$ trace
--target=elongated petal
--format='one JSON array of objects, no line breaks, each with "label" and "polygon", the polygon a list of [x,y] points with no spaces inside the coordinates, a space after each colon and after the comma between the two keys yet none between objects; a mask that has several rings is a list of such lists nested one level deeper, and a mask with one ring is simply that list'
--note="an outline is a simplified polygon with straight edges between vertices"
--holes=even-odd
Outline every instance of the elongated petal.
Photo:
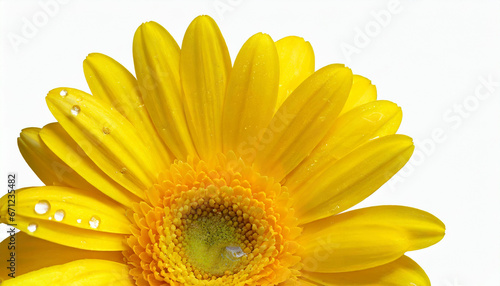
[{"label": "elongated petal", "polygon": [[213,158],[217,152],[222,151],[222,124],[221,119],[227,80],[231,70],[231,62],[226,44],[218,27],[214,20],[208,16],[199,16],[192,21],[185,34],[182,45],[180,64],[180,75],[185,98],[185,111],[190,133],[199,156],[203,159]]},{"label": "elongated petal", "polygon": [[330,65],[317,71],[299,86],[288,98],[276,113],[271,123],[262,135],[260,142],[255,151],[259,151],[255,162],[262,174],[268,175],[280,180],[300,163],[314,148],[322,139],[332,126],[346,99],[352,82],[352,75],[351,70],[341,65]]},{"label": "elongated petal", "polygon": [[368,141],[375,138],[393,134],[397,131],[401,122],[402,116],[401,108],[389,101],[374,101],[355,108],[337,119],[333,126],[325,137],[312,152],[292,173],[287,176],[286,185],[291,192],[297,189],[302,184],[313,176],[323,171],[334,164],[339,159],[346,155],[359,146]]},{"label": "elongated petal", "polygon": [[81,91],[74,89],[64,88],[68,94],[64,97],[60,95],[61,89],[52,90],[46,98],[49,109],[65,130],[101,170],[117,182],[138,196],[143,197],[144,190],[151,186],[160,170],[154,162],[150,147],[145,145],[132,124],[119,113],[110,106]]},{"label": "elongated petal", "polygon": [[[97,189],[109,197],[126,206],[130,207],[132,203],[140,200],[137,196],[127,190],[113,180],[102,171],[95,164],[76,143],[64,130],[59,123],[54,123],[44,126],[40,132],[40,136],[49,149],[62,160],[71,168]],[[77,188],[86,189],[85,186],[72,186]]]},{"label": "elongated petal", "polygon": [[309,42],[306,41],[302,38],[294,36],[288,36],[277,41],[276,46],[279,58],[279,64],[280,70],[278,99],[276,105],[276,110],[281,106],[286,99],[302,82],[314,72],[315,66],[315,59],[313,49]]},{"label": "elongated petal", "polygon": [[[126,234],[130,233],[129,227],[130,223],[125,214],[125,209],[119,204],[99,193],[65,187],[55,186],[46,186],[42,187],[37,187],[20,189],[16,191],[16,215],[24,217],[28,220],[32,218],[42,220],[51,221],[55,224],[68,225],[78,228],[105,232]],[[0,213],[6,217],[8,204],[7,201],[8,197],[6,195],[0,199],[1,205]]]},{"label": "elongated petal", "polygon": [[[123,256],[121,252],[117,251],[94,251],[82,250],[61,245],[37,238],[29,235],[23,232],[18,232],[17,234],[10,236],[0,244],[0,250],[2,254],[2,258],[11,258],[9,252],[15,253],[15,258],[18,263],[15,268],[15,274],[18,276],[46,267],[62,264],[81,259],[100,259],[118,262],[123,262]],[[10,262],[5,259],[0,260],[0,279],[5,280],[9,279],[10,268],[8,269]]]},{"label": "elongated petal", "polygon": [[49,185],[56,185],[76,187],[87,189],[94,189],[94,188],[52,152],[47,147],[42,141],[39,136],[41,128],[25,128],[22,131],[18,140],[18,147],[23,157],[31,168],[44,184]]},{"label": "elongated petal", "polygon": [[15,227],[30,235],[62,245],[80,249],[99,251],[122,251],[128,248],[127,247],[124,241],[125,237],[123,234],[119,234],[103,232],[78,228],[42,219],[37,219],[25,217],[16,214]]},{"label": "elongated petal", "polygon": [[158,132],[165,143],[172,153],[179,159],[186,159],[188,154],[196,154],[187,125],[184,113],[179,71],[180,48],[167,30],[160,25],[154,22],[149,22],[141,25],[137,30],[134,36],[133,45],[133,50],[134,62],[136,74],[145,105]]},{"label": "elongated petal", "polygon": [[113,261],[94,259],[83,259],[60,265],[45,268],[22,275],[13,279],[7,280],[1,284],[5,286],[22,286],[26,285],[49,286],[59,285],[90,286],[106,286],[110,285],[123,286],[131,286],[136,285],[128,273],[128,266],[122,263],[118,263]]},{"label": "elongated petal", "polygon": [[242,142],[251,138],[257,138],[260,132],[266,128],[271,121],[274,111],[278,89],[279,67],[278,62],[278,58],[275,45],[271,37],[265,34],[260,33],[253,36],[244,44],[237,57],[229,81],[224,106],[222,126],[224,148],[225,152],[232,150],[237,150],[238,145]]},{"label": "elongated petal", "polygon": [[302,257],[303,270],[313,272],[327,273],[355,271],[374,267],[388,263],[397,259],[403,255],[408,249],[409,244],[407,239],[404,234],[390,227],[349,227],[349,225],[337,225],[335,224],[323,230],[309,235],[301,235],[298,240],[302,247],[302,251],[298,254]]},{"label": "elongated petal", "polygon": [[304,225],[303,235],[313,235],[319,231],[326,230],[331,227],[347,227],[352,228],[381,227],[394,228],[405,236],[409,243],[408,251],[424,248],[433,245],[443,238],[445,230],[445,225],[437,218],[431,214],[421,210],[409,207],[399,206],[378,206],[354,210],[339,215],[333,216],[312,222],[308,224]]},{"label": "elongated petal", "polygon": [[298,190],[294,194],[294,203],[300,223],[305,223],[339,213],[355,205],[370,195],[382,185],[404,166],[409,159],[414,149],[412,139],[403,135],[389,135],[369,142],[358,148],[342,158],[326,170],[312,178]]},{"label": "elongated petal", "polygon": [[341,112],[343,114],[351,110],[356,107],[372,101],[375,101],[377,97],[376,87],[372,84],[370,80],[366,78],[359,75],[353,75],[353,81],[352,88],[350,92],[349,96]]},{"label": "elongated petal", "polygon": [[139,91],[139,87],[137,81],[131,73],[120,64],[113,59],[102,54],[93,53],[89,55],[85,60],[83,65],[86,79],[91,91],[94,96],[111,105],[132,123],[136,128],[137,132],[156,155],[153,158],[162,169],[166,169],[172,161],[171,156],[159,136],[151,120]]},{"label": "elongated petal", "polygon": [[314,283],[310,285],[343,286],[347,285],[354,286],[380,285],[389,286],[412,285],[419,286],[429,286],[431,285],[428,277],[422,268],[415,262],[407,256],[404,256],[394,261],[377,267],[364,270],[341,273],[317,273],[304,271],[302,277]]}]

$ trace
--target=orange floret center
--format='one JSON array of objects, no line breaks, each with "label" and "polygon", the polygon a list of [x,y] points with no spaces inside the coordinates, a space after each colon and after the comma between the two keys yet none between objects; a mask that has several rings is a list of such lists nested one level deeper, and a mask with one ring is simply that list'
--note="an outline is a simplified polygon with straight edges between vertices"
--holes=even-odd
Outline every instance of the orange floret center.
[{"label": "orange floret center", "polygon": [[123,254],[131,268],[131,274],[139,285],[275,285],[294,278],[299,274],[300,259],[296,253],[299,246],[295,240],[301,231],[290,207],[286,189],[271,178],[262,176],[230,153],[227,157],[220,154],[212,165],[197,159],[190,159],[186,162],[178,161],[171,165],[170,169],[159,176],[158,183],[147,191],[147,199],[135,205],[128,213],[133,223],[132,234],[127,241],[131,249]]}]

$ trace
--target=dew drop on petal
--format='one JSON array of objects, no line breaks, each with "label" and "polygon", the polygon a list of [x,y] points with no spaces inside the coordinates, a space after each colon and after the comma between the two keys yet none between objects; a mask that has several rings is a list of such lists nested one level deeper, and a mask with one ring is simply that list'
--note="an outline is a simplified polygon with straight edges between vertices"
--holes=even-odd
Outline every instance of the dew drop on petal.
[{"label": "dew drop on petal", "polygon": [[100,218],[97,216],[92,216],[90,220],[89,219],[89,223],[90,227],[95,229],[98,228],[98,227],[100,223]]},{"label": "dew drop on petal", "polygon": [[29,230],[27,231],[34,232],[36,231],[38,226],[37,225],[36,223],[30,223],[27,228]]},{"label": "dew drop on petal", "polygon": [[41,200],[36,204],[34,209],[37,214],[42,215],[47,213],[50,209],[50,204],[48,201],[44,200]]},{"label": "dew drop on petal", "polygon": [[103,127],[103,129],[102,130],[105,135],[111,134],[110,133],[110,129],[107,127]]},{"label": "dew drop on petal", "polygon": [[68,91],[64,89],[60,91],[60,96],[64,97],[68,95]]},{"label": "dew drop on petal", "polygon": [[126,169],[125,167],[121,169],[120,172],[121,174],[125,174],[127,171],[127,167]]},{"label": "dew drop on petal", "polygon": [[79,106],[78,105],[74,105],[71,109],[71,113],[75,116],[77,116],[80,112],[81,110]]},{"label": "dew drop on petal", "polygon": [[61,209],[59,210],[57,210],[54,215],[54,219],[57,221],[62,221],[64,219],[65,215],[65,211]]},{"label": "dew drop on petal", "polygon": [[81,223],[83,221],[81,219],[77,219],[77,223]]}]

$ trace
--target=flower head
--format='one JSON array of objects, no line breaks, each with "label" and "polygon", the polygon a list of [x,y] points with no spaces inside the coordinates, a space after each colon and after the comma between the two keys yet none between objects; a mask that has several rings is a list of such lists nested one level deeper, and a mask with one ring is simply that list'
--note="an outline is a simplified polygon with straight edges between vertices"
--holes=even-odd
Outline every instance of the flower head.
[{"label": "flower head", "polygon": [[[157,23],[149,22],[140,26],[134,37],[133,51],[136,77],[111,58],[101,54],[90,54],[84,62],[84,70],[92,95],[73,88],[56,88],[47,95],[47,105],[57,121],[40,128],[25,128],[18,140],[20,152],[46,186],[18,189],[16,223],[21,232],[17,235],[19,264],[15,280],[2,273],[7,285],[146,285],[430,285],[425,272],[404,253],[427,247],[442,239],[445,226],[428,212],[401,206],[382,206],[346,211],[373,193],[408,161],[414,148],[411,138],[395,134],[402,119],[401,109],[393,103],[376,99],[376,89],[367,78],[352,74],[349,68],[339,64],[330,65],[315,71],[313,51],[309,43],[298,37],[287,37],[275,42],[267,34],[257,33],[243,45],[232,65],[226,44],[215,22],[209,16],[200,16],[190,24],[180,47],[167,31]],[[0,201],[1,222],[7,223],[9,198],[7,194]]]}]

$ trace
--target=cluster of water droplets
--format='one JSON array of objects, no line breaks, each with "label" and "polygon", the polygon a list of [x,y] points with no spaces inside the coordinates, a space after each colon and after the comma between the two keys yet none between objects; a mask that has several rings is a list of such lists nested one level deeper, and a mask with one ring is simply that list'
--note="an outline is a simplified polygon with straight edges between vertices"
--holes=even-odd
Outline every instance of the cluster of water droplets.
[{"label": "cluster of water droplets", "polygon": [[[80,113],[81,109],[79,105],[74,105],[71,109],[70,111],[72,115],[76,116]],[[64,89],[59,92],[60,96],[64,98],[65,97],[68,95],[68,91]]]},{"label": "cluster of water droplets", "polygon": [[[71,109],[70,108],[70,113],[75,117],[79,115],[81,111],[81,107],[78,105],[73,105]],[[109,127],[104,126],[102,129],[103,134],[106,135],[107,135],[111,133],[111,131]],[[64,98],[65,97],[68,95],[68,91],[64,89],[60,91],[60,96]],[[80,100],[79,98],[78,101]]]},{"label": "cluster of water droplets", "polygon": [[[41,200],[35,204],[34,208],[34,212],[39,215],[45,215],[50,211],[51,207],[49,201],[45,200]],[[51,220],[54,219],[54,220],[60,222],[66,217],[66,213],[63,209],[59,209],[54,212],[53,218],[52,216],[47,219]],[[97,215],[93,215],[88,221],[90,228],[97,229],[101,221],[101,220]],[[38,224],[34,223],[29,223],[27,228],[29,232],[35,232],[38,228]],[[75,221],[79,224],[83,221],[80,218]]]},{"label": "cluster of water droplets", "polygon": [[[50,211],[51,207],[50,203],[46,200],[41,200],[35,205],[34,210],[36,214],[41,215],[45,215]],[[66,213],[63,209],[55,210],[53,217],[48,217],[48,221],[53,219],[59,222],[64,220]],[[97,215],[92,215],[88,222],[90,228],[96,229],[99,227],[101,220]],[[70,111],[73,116],[76,116],[80,113],[81,109],[79,105],[73,105]],[[38,228],[38,224],[34,223],[29,223],[27,228],[29,232],[35,232]],[[66,89],[62,89],[59,93],[60,96],[64,98],[69,94]],[[107,127],[103,127],[102,131],[105,135],[110,134],[111,130]],[[79,218],[75,221],[79,224],[82,224],[82,219]],[[120,172],[125,173],[127,169],[123,168]]]}]

